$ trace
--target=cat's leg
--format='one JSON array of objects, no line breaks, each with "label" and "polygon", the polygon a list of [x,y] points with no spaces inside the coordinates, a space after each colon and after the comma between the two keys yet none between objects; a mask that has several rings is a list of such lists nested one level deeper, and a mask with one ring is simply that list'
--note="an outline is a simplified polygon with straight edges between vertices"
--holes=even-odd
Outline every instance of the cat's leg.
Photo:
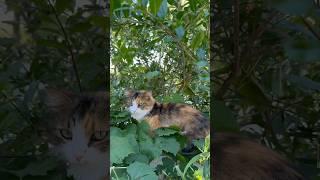
[{"label": "cat's leg", "polygon": [[193,145],[192,140],[194,139],[193,137],[193,133],[189,132],[186,132],[185,135],[187,138],[187,142],[185,147],[181,150],[182,154],[188,155],[189,154],[194,154],[197,150],[197,148]]}]

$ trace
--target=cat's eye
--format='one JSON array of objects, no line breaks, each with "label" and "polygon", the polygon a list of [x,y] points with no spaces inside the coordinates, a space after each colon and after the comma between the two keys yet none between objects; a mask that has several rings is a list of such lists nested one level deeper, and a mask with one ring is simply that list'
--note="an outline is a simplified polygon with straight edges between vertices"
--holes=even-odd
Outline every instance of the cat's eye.
[{"label": "cat's eye", "polygon": [[95,131],[95,132],[91,137],[91,141],[101,141],[105,139],[107,135],[107,131]]},{"label": "cat's eye", "polygon": [[72,133],[70,129],[59,129],[60,134],[63,138],[67,140],[71,140],[72,138]]}]

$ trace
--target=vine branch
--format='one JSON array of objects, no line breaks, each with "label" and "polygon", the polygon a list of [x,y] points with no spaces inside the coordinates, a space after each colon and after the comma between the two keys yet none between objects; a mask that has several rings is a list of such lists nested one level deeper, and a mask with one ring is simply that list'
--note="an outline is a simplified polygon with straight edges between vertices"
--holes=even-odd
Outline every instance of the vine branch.
[{"label": "vine branch", "polygon": [[311,33],[319,40],[320,40],[320,34],[315,31],[312,26],[309,22],[305,20],[305,18],[301,16],[301,18],[303,22]]},{"label": "vine branch", "polygon": [[52,10],[54,14],[58,24],[64,36],[66,43],[66,45],[71,57],[71,61],[72,65],[76,78],[77,82],[80,92],[82,92],[82,88],[78,71],[77,66],[75,61],[75,57],[72,48],[69,38],[61,21],[57,13],[55,8],[51,2],[52,1],[48,0],[47,1]]}]

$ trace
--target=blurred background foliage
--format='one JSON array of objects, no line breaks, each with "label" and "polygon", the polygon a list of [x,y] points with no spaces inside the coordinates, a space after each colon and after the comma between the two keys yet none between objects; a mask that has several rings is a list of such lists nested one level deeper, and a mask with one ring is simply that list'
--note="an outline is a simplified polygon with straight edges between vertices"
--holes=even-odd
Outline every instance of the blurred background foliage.
[{"label": "blurred background foliage", "polygon": [[[0,1],[1,7],[0,52],[0,158],[0,179],[66,179],[65,167],[56,159],[46,155],[48,147],[46,142],[41,139],[38,133],[38,123],[42,122],[49,118],[45,116],[45,110],[42,105],[42,91],[46,86],[70,90],[75,92],[86,91],[95,91],[105,89],[108,51],[106,51],[109,29],[109,21],[107,17],[106,1],[102,0],[26,0],[7,0]],[[74,71],[77,70],[78,77]]]},{"label": "blurred background foliage", "polygon": [[149,137],[148,128],[144,123],[137,124],[125,109],[124,100],[124,91],[128,89],[141,90],[152,90],[154,97],[160,102],[185,103],[190,104],[200,110],[207,115],[209,114],[209,82],[209,0],[111,0],[111,65],[110,69],[111,105],[111,121],[112,125],[110,137],[111,143],[111,174],[113,179],[156,179],[209,179],[210,175],[209,170],[209,136],[206,141],[203,139],[196,143],[200,153],[198,155],[182,156],[180,152],[185,142],[183,137],[179,136],[176,130],[167,128],[158,130],[155,137]]},{"label": "blurred background foliage", "polygon": [[304,1],[294,0],[283,0],[279,1],[273,0],[264,1],[258,0],[220,0],[211,5],[211,12],[213,16],[213,23],[211,23],[211,58],[212,62],[211,73],[212,96],[214,100],[212,107],[214,131],[240,131],[250,136],[260,139],[262,143],[279,152],[293,161],[301,171],[305,173],[310,179],[320,179],[319,153],[320,121],[319,94],[320,88],[320,55],[320,8],[319,1],[308,0]]}]

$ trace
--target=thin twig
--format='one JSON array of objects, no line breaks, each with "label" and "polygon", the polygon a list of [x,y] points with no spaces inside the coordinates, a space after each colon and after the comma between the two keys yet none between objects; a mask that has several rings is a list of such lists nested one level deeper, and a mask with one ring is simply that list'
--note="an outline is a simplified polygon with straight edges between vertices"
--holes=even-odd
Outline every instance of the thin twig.
[{"label": "thin twig", "polygon": [[47,1],[52,9],[53,12],[60,28],[64,36],[66,43],[66,45],[71,57],[71,61],[72,65],[76,78],[80,92],[82,92],[82,89],[79,75],[75,60],[75,58],[70,41],[68,36],[57,13],[55,8],[51,2],[52,1],[48,0]]},{"label": "thin twig", "polygon": [[240,0],[234,0],[234,34],[234,55],[235,59],[234,66],[235,76],[237,77],[239,76],[241,72],[240,63],[240,53],[239,42],[239,38],[240,18],[239,1]]},{"label": "thin twig", "polygon": [[303,22],[311,33],[319,40],[320,40],[320,34],[315,31],[310,23],[306,21],[304,17],[301,16],[301,18]]}]

